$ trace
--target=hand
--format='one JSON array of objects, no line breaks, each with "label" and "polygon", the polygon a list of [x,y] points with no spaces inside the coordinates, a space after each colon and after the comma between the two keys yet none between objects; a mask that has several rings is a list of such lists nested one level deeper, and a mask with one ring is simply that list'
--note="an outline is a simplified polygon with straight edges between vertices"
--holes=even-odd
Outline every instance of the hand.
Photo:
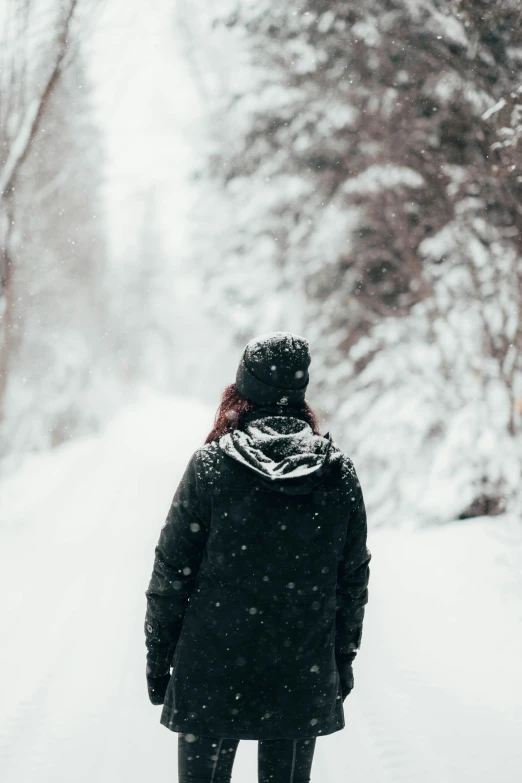
[{"label": "hand", "polygon": [[343,702],[354,686],[354,678],[352,664],[345,661],[340,668],[339,671],[341,689],[341,693]]},{"label": "hand", "polygon": [[163,704],[171,675],[169,673],[158,677],[154,677],[147,675],[148,694],[150,700],[153,705],[159,705]]},{"label": "hand", "polygon": [[341,693],[343,702],[352,690],[354,686],[353,674],[350,680],[341,678],[340,682],[341,686]]}]

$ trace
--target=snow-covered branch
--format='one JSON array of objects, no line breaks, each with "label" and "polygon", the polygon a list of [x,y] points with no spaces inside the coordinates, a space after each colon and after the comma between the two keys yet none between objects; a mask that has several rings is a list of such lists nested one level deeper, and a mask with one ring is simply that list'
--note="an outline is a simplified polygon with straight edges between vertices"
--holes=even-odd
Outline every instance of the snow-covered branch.
[{"label": "snow-covered branch", "polygon": [[11,189],[16,175],[28,152],[45,110],[46,105],[59,78],[62,64],[67,53],[72,19],[79,0],[72,0],[56,37],[57,51],[47,77],[43,81],[40,92],[31,98],[23,114],[23,118],[17,133],[10,147],[6,161],[0,173],[0,198],[5,198]]}]

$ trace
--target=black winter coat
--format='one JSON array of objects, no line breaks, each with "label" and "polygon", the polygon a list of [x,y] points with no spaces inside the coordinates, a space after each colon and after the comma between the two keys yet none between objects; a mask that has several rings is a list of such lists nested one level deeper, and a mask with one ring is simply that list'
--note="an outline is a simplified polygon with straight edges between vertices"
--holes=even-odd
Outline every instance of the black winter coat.
[{"label": "black winter coat", "polygon": [[364,607],[367,602],[370,554],[366,546],[367,526],[363,495],[353,464],[328,436],[315,436],[306,422],[288,415],[272,415],[273,409],[263,408],[249,414],[242,427],[195,451],[176,492],[155,552],[155,564],[148,589],[145,625],[148,677],[168,684],[160,722],[173,731],[205,736],[245,739],[305,738],[332,733],[344,727],[340,673],[349,679],[352,661],[361,643]]}]

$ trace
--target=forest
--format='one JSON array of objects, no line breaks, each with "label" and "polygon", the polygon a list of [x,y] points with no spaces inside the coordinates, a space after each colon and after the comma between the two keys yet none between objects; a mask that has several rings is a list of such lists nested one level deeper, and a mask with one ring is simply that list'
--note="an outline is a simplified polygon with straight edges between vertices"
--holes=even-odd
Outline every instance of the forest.
[{"label": "forest", "polygon": [[[373,567],[367,627],[344,737],[326,738],[315,768],[320,782],[516,783],[520,768],[522,611],[522,10],[519,0],[158,0],[0,0],[0,581],[5,691],[0,708],[0,769],[9,783],[112,783],[150,779],[150,769],[172,778],[173,745],[144,720],[142,601],[158,531],[191,452],[206,441],[223,388],[232,383],[243,347],[256,335],[287,329],[309,339],[312,358],[307,400],[318,415],[320,426],[353,461],[364,490]],[[233,778],[253,781],[246,748]]]},{"label": "forest", "polygon": [[[101,427],[138,383],[215,399],[234,365],[228,357],[256,333],[286,328],[306,334],[315,349],[311,386],[314,404],[372,485],[368,495],[376,525],[414,518],[429,522],[496,514],[520,505],[522,392],[522,301],[520,168],[522,41],[517,2],[289,2],[281,9],[268,2],[218,3],[195,3],[191,14],[182,2],[172,12],[171,38],[178,35],[193,107],[161,118],[163,148],[183,134],[183,176],[165,188],[149,171],[128,173],[128,218],[107,197],[119,187],[111,181],[100,87],[104,43],[96,23],[102,8],[89,0],[65,3],[13,0],[4,4],[1,80],[2,308],[0,359],[1,456],[5,471],[26,452],[49,448]],[[206,379],[198,351],[213,356]],[[167,227],[169,203],[175,214]]]}]

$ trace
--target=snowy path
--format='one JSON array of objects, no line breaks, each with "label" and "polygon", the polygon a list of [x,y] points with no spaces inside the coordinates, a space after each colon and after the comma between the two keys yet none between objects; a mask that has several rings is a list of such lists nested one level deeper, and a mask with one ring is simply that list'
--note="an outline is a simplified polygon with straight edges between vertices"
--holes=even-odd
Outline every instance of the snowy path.
[{"label": "snowy path", "polygon": [[[145,686],[143,618],[154,547],[180,473],[190,454],[210,427],[213,413],[192,403],[144,395],[143,400],[123,411],[104,436],[72,443],[52,454],[30,458],[17,476],[3,483],[0,510],[0,579],[2,643],[0,650],[0,778],[5,783],[139,783],[150,780],[176,780],[176,735],[159,725],[159,710],[148,703]],[[516,783],[522,766],[522,581],[522,527],[513,519],[476,520],[418,533],[388,530],[371,534],[369,544],[373,554],[371,590],[361,653],[355,665],[356,688],[346,704],[346,730],[318,740],[312,778],[317,783]],[[233,781],[256,781],[256,742],[242,742],[239,747]]]}]

